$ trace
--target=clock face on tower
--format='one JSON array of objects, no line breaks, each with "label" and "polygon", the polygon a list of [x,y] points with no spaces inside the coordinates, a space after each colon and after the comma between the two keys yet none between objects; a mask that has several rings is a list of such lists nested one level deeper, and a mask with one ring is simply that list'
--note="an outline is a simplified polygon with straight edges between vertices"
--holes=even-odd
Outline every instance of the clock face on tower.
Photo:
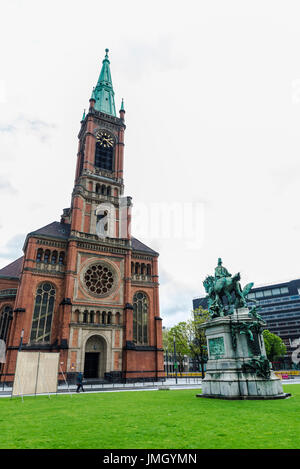
[{"label": "clock face on tower", "polygon": [[100,145],[104,147],[105,148],[112,148],[114,145],[114,137],[109,133],[104,130],[99,130],[96,135],[96,138]]}]

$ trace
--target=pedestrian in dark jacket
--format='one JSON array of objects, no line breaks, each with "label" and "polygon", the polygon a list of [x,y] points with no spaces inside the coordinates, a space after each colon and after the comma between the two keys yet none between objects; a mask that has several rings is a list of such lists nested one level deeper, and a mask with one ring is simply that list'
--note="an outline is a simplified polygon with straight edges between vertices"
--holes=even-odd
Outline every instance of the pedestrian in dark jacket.
[{"label": "pedestrian in dark jacket", "polygon": [[77,386],[77,388],[76,392],[80,392],[80,390],[81,388],[84,393],[83,382],[83,375],[80,371],[77,376],[76,382]]}]

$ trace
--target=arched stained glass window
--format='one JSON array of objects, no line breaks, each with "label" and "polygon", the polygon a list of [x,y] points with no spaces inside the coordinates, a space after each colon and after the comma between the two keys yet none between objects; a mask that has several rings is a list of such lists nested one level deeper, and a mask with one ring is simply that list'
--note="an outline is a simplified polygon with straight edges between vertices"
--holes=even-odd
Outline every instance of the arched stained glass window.
[{"label": "arched stained glass window", "polygon": [[53,314],[54,310],[55,300],[55,295],[56,293],[55,288],[51,283],[45,282],[37,288],[32,324],[30,340],[32,342],[50,342],[51,327]]},{"label": "arched stained glass window", "polygon": [[148,298],[146,294],[142,292],[136,292],[133,299],[133,341],[139,344],[148,344],[148,320],[149,306],[149,302]]},{"label": "arched stained glass window", "polygon": [[11,306],[4,306],[0,312],[0,339],[1,339],[5,342],[6,342],[10,325],[12,318],[12,310]]}]

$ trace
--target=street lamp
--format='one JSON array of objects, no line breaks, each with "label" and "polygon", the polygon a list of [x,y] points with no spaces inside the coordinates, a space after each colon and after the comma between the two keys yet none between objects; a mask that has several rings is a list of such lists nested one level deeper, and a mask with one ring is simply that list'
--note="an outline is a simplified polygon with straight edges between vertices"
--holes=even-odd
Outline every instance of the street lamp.
[{"label": "street lamp", "polygon": [[166,353],[166,365],[167,379],[168,377],[168,373],[169,363],[169,359],[168,348],[167,346]]},{"label": "street lamp", "polygon": [[177,383],[177,366],[178,368],[176,357],[176,348],[175,335],[175,333],[173,337],[174,353],[174,367],[175,371],[176,385]]}]

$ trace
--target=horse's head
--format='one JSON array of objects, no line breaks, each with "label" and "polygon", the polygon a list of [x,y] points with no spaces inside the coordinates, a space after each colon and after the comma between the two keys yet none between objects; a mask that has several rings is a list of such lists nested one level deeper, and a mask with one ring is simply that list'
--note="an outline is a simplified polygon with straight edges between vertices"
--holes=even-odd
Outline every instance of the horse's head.
[{"label": "horse's head", "polygon": [[207,293],[209,293],[211,290],[214,284],[214,277],[210,276],[207,276],[203,282],[204,287]]},{"label": "horse's head", "polygon": [[239,272],[233,276],[232,279],[234,281],[240,281],[241,277]]}]

